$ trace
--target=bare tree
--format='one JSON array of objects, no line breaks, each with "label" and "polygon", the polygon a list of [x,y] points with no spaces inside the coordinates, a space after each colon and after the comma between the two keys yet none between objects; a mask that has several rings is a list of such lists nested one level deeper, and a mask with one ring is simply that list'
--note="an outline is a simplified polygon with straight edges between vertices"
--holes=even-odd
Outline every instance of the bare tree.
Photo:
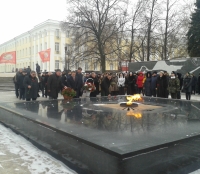
[{"label": "bare tree", "polygon": [[148,20],[147,18],[148,23],[148,27],[147,38],[147,61],[151,60],[150,59],[151,43],[151,35],[152,27],[154,20],[154,14],[156,6],[157,0],[151,0],[150,3],[150,13],[149,11],[150,15]]},{"label": "bare tree", "polygon": [[94,57],[98,59],[101,65],[102,72],[105,72],[107,55],[112,54],[114,51],[109,49],[112,42],[115,38],[120,28],[123,24],[119,23],[119,18],[117,17],[124,15],[124,10],[120,7],[126,2],[121,0],[93,0],[89,1],[83,0],[67,0],[70,7],[70,13],[71,17],[68,16],[68,22],[61,24],[64,26],[68,23],[74,28],[79,31],[77,39],[78,39],[79,46],[84,46],[85,48],[84,53]]}]

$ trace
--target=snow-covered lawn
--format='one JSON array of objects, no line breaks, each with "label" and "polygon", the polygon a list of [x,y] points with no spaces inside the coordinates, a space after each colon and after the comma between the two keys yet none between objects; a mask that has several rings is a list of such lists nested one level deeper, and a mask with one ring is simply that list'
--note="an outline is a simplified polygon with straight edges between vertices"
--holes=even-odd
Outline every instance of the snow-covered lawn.
[{"label": "snow-covered lawn", "polygon": [[9,129],[0,124],[0,174],[34,174],[73,174],[77,173],[73,171],[66,166],[61,162],[55,159],[45,152],[42,151],[37,148],[28,141],[22,137],[16,134]]}]

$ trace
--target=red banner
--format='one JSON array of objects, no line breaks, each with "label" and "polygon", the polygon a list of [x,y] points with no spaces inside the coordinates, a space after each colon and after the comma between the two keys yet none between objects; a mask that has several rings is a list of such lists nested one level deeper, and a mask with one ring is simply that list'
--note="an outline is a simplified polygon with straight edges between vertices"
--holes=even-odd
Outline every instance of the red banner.
[{"label": "red banner", "polygon": [[9,52],[3,53],[0,57],[0,63],[7,63],[16,64],[16,51],[12,51],[14,52]]},{"label": "red banner", "polygon": [[42,61],[42,62],[46,62],[50,61],[50,55],[51,49],[47,49],[47,50],[39,52],[40,57]]}]

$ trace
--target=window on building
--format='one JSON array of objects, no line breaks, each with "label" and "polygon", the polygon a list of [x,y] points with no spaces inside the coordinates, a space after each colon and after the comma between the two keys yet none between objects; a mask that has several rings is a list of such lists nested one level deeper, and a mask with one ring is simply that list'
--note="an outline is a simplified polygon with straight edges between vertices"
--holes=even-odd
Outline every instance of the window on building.
[{"label": "window on building", "polygon": [[27,56],[27,49],[26,47],[25,55]]},{"label": "window on building", "polygon": [[38,53],[38,45],[36,45],[36,53]]},{"label": "window on building", "polygon": [[40,44],[40,51],[42,51],[42,44]]},{"label": "window on building", "polygon": [[94,69],[96,72],[97,68],[97,62],[95,62],[94,65]]},{"label": "window on building", "polygon": [[59,49],[59,43],[57,41],[55,44],[55,51],[57,51],[58,53]]},{"label": "window on building", "polygon": [[31,55],[31,47],[29,47],[29,55]]},{"label": "window on building", "polygon": [[33,53],[34,55],[34,45],[32,49]]},{"label": "window on building", "polygon": [[40,32],[39,37],[42,38],[42,32]]},{"label": "window on building", "polygon": [[88,62],[85,62],[85,70],[88,70],[89,69],[88,64]]},{"label": "window on building", "polygon": [[59,29],[56,29],[56,34],[55,32],[56,37],[59,37]]},{"label": "window on building", "polygon": [[55,60],[55,69],[59,69],[59,60]]},{"label": "window on building", "polygon": [[113,63],[110,63],[110,70],[113,70]]}]

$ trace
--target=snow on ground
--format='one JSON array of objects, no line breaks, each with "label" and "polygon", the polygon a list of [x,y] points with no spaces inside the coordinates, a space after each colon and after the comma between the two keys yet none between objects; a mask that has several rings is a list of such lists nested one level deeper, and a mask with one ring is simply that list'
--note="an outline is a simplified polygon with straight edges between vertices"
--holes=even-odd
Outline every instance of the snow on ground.
[{"label": "snow on ground", "polygon": [[27,173],[34,174],[73,174],[77,173],[73,171],[66,166],[61,162],[55,159],[45,152],[40,150],[28,141],[22,137],[16,134],[9,129],[0,124],[0,173],[3,174],[29,174]]}]

